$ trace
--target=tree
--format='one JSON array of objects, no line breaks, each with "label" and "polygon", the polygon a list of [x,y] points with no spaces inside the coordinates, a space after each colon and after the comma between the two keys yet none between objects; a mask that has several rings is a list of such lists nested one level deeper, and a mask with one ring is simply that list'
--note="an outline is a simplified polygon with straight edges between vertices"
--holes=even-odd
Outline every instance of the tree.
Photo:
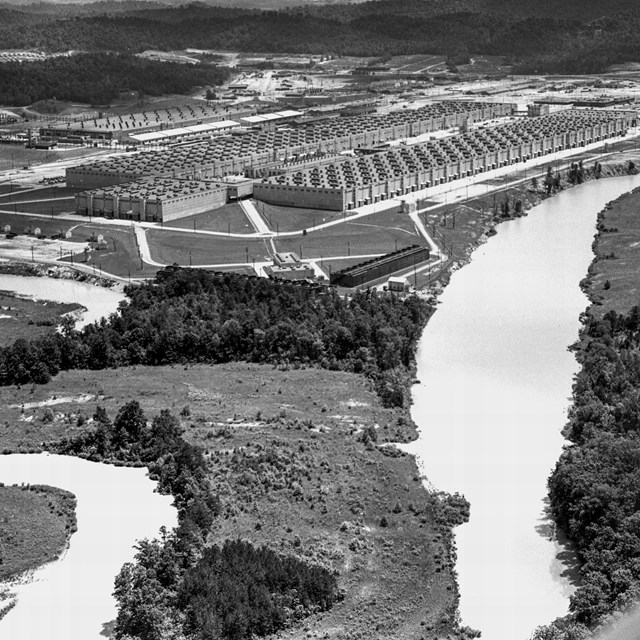
[{"label": "tree", "polygon": [[544,184],[547,196],[550,195],[554,186],[554,179],[551,166],[548,166],[546,176],[545,174]]},{"label": "tree", "polygon": [[114,449],[124,449],[139,450],[141,446],[144,432],[146,429],[146,418],[138,401],[134,400],[121,407],[114,422],[113,429],[112,444]]}]

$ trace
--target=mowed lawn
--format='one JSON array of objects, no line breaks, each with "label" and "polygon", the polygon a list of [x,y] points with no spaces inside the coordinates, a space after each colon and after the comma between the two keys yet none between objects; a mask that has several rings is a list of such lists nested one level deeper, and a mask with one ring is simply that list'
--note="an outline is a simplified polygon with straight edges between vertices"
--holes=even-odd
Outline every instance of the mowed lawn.
[{"label": "mowed lawn", "polygon": [[45,187],[11,192],[0,192],[0,205],[4,206],[8,202],[38,201],[55,198],[69,198],[73,199],[74,194],[79,190],[60,186],[49,186]]},{"label": "mowed lawn", "polygon": [[150,230],[146,233],[152,259],[165,265],[178,264],[184,266],[194,265],[235,264],[243,263],[251,265],[253,261],[261,261],[270,259],[270,249],[263,239],[256,238],[239,238],[204,235],[154,230]]},{"label": "mowed lawn", "polygon": [[282,206],[269,204],[260,201],[256,201],[256,207],[267,225],[273,232],[289,232],[312,228],[317,225],[334,220],[345,218],[345,212]]},{"label": "mowed lawn", "polygon": [[409,218],[400,226],[393,226],[381,219],[383,214],[369,216],[317,231],[312,231],[304,235],[287,238],[279,238],[273,241],[279,251],[294,251],[302,254],[302,258],[341,257],[364,255],[382,254],[423,242]]},{"label": "mowed lawn", "polygon": [[219,208],[165,223],[163,227],[197,230],[213,231],[223,233],[254,233],[254,229],[240,205],[236,203],[230,203]]}]

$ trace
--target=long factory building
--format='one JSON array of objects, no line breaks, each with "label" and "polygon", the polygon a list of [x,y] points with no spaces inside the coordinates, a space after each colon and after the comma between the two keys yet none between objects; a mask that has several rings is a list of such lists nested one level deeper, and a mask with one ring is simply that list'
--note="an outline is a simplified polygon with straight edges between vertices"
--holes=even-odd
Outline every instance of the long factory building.
[{"label": "long factory building", "polygon": [[75,197],[76,210],[79,214],[152,222],[166,222],[217,208],[227,203],[227,186],[211,181],[195,181],[184,179],[172,179],[155,177],[128,184],[121,184],[79,193]]},{"label": "long factory building", "polygon": [[385,151],[302,169],[267,178],[254,185],[254,197],[265,202],[278,205],[341,211],[395,197],[482,172],[626,134],[631,116],[622,112],[576,110],[525,119],[490,128],[484,128],[419,144],[393,147]]},{"label": "long factory building", "polygon": [[77,193],[75,197],[75,206],[77,214],[151,222],[165,222],[216,209],[227,203],[251,195],[253,191],[253,181],[237,176],[232,176],[219,181],[179,179],[156,177],[146,178],[130,183],[119,184]]},{"label": "long factory building", "polygon": [[349,150],[370,147],[394,140],[411,138],[449,128],[506,116],[512,113],[513,105],[451,101],[431,104],[416,110],[408,110],[379,115],[343,117],[297,125],[293,123],[279,128],[256,123],[257,128],[233,130],[227,135],[222,135],[184,145],[176,145],[164,151],[150,151],[128,156],[113,158],[70,168],[66,170],[67,186],[74,188],[89,189],[130,182],[146,177],[156,176],[172,178],[211,179],[242,173],[254,177],[277,173],[294,163],[302,164],[319,155],[334,154]]}]

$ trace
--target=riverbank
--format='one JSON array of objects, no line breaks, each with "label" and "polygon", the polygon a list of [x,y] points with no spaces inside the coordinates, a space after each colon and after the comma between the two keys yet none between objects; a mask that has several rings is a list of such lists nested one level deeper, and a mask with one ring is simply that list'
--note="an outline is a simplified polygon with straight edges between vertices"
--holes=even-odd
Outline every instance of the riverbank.
[{"label": "riverbank", "polygon": [[593,243],[594,259],[582,285],[592,304],[588,311],[590,316],[601,319],[607,312],[628,313],[632,307],[640,302],[640,281],[638,277],[640,270],[640,225],[638,221],[638,211],[640,207],[640,189],[636,189],[632,192],[624,195],[612,202],[598,215],[597,232]]},{"label": "riverbank", "polygon": [[85,309],[82,305],[71,303],[59,303],[50,301],[36,300],[20,295],[14,292],[4,291],[0,290],[0,346],[7,346],[19,339],[27,339],[44,335],[62,323],[64,318],[68,317],[75,321]]},{"label": "riverbank", "polygon": [[640,553],[638,530],[632,526],[638,519],[638,496],[640,491],[637,399],[640,393],[638,322],[640,255],[640,225],[637,214],[640,203],[640,190],[636,189],[611,202],[600,212],[593,248],[594,258],[581,285],[592,304],[581,317],[582,325],[579,339],[573,347],[581,367],[574,384],[572,405],[564,433],[572,443],[562,455],[549,481],[551,503],[555,520],[567,533],[580,552],[582,584],[572,599],[570,615],[549,625],[535,636],[536,640],[551,637],[561,640],[577,637],[595,637],[599,640],[632,637],[637,625],[640,578],[637,569]]},{"label": "riverbank", "polygon": [[490,185],[494,190],[479,197],[466,199],[432,208],[421,215],[423,222],[445,254],[446,259],[436,268],[419,276],[418,287],[427,295],[437,297],[448,283],[452,273],[471,261],[473,252],[497,232],[497,228],[502,222],[526,216],[531,208],[567,189],[592,180],[635,174],[640,166],[640,152],[628,150],[623,152],[612,154],[598,162],[593,162],[584,166],[579,178],[570,179],[570,167],[553,168],[551,190],[545,186],[546,177],[527,178],[525,170],[515,184],[499,187],[503,180],[497,179]]},{"label": "riverbank", "polygon": [[56,279],[72,280],[94,286],[107,288],[121,292],[124,290],[125,282],[118,280],[114,280],[108,277],[98,276],[75,268],[63,263],[57,264],[46,264],[12,260],[0,261],[0,274],[34,277],[48,277]]},{"label": "riverbank", "polygon": [[[49,486],[22,486],[0,486],[0,583],[6,583],[20,575],[38,568],[44,564],[55,560],[67,549],[71,536],[77,529],[75,509],[76,503],[75,496],[69,492]],[[14,603],[0,589],[0,619],[10,611]]]}]

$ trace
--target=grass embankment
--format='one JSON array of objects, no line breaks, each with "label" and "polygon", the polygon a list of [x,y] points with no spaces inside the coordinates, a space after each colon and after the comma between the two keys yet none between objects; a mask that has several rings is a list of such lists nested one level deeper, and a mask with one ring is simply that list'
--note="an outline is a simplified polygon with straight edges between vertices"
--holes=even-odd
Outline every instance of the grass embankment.
[{"label": "grass embankment", "polygon": [[[238,537],[336,569],[346,598],[329,612],[307,621],[303,629],[290,630],[285,637],[366,638],[411,638],[444,636],[454,628],[456,592],[450,548],[450,521],[454,513],[423,489],[414,459],[384,445],[388,442],[413,439],[416,430],[403,411],[385,408],[362,376],[313,368],[284,370],[267,365],[235,363],[214,366],[138,367],[117,370],[64,372],[44,386],[0,388],[0,400],[7,408],[0,446],[13,450],[35,450],[43,443],[82,433],[99,403],[112,415],[125,402],[136,398],[149,417],[168,407],[177,416],[181,411],[186,440],[203,446],[212,462],[211,489],[221,497],[225,514],[215,521],[212,542]],[[44,421],[47,405],[54,413],[53,422]]]},{"label": "grass embankment", "polygon": [[[77,158],[80,160],[91,155],[102,155],[110,152],[110,149],[99,150],[93,148],[88,150],[84,147],[80,147],[58,148],[53,150],[33,149],[29,149],[19,145],[0,145],[0,171],[8,171],[31,167],[35,165],[54,162],[58,160],[67,160],[73,158]],[[60,175],[64,175],[64,169],[60,168]]]},{"label": "grass embankment", "polygon": [[[531,177],[525,179],[526,171],[522,170],[509,177],[512,184],[478,197],[462,200],[435,208],[421,215],[424,224],[448,258],[436,269],[418,275],[418,288],[427,287],[437,294],[448,282],[452,271],[469,262],[473,251],[489,237],[497,232],[497,226],[502,222],[527,214],[531,208],[560,191],[576,186],[569,181],[566,167],[557,171],[561,182],[548,194],[544,186],[544,178],[539,175],[546,167],[539,167],[537,172],[537,185],[532,184]],[[638,154],[628,149],[624,152],[613,154],[601,162],[600,179],[635,173],[636,169],[629,167],[629,160],[639,165]],[[585,159],[585,169],[584,182],[595,179],[593,158]],[[493,180],[494,186],[499,186],[504,180]]]},{"label": "grass embankment", "polygon": [[619,313],[628,313],[633,306],[640,303],[640,226],[638,211],[640,207],[640,189],[636,189],[632,192],[625,194],[608,205],[598,216],[598,231],[593,246],[595,257],[589,269],[588,276],[582,283],[592,303],[588,313],[597,318],[602,318],[608,311],[613,310]]},{"label": "grass embankment", "polygon": [[69,492],[51,487],[35,486],[0,486],[0,581],[5,581],[17,575],[36,568],[57,558],[66,547],[70,535],[76,530],[75,497]]}]

